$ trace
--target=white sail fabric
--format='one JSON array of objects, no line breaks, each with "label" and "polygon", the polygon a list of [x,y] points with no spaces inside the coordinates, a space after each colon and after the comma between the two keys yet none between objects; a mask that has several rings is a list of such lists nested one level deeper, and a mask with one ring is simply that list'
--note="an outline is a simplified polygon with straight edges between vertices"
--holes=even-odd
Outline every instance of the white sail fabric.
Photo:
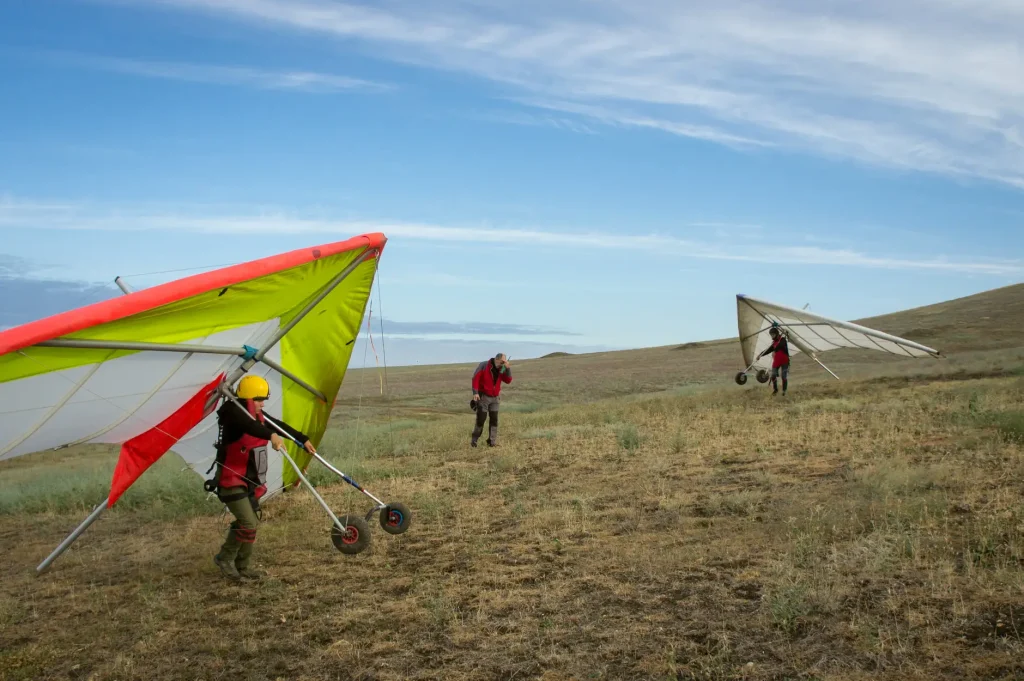
[{"label": "white sail fabric", "polygon": [[756,360],[758,354],[770,346],[771,340],[767,330],[775,323],[788,334],[790,355],[802,352],[814,356],[818,353],[841,348],[855,348],[880,351],[904,357],[940,357],[939,351],[921,344],[853,323],[835,320],[805,310],[801,310],[737,294],[737,308],[739,335],[745,364],[755,369],[771,369],[771,355]]}]

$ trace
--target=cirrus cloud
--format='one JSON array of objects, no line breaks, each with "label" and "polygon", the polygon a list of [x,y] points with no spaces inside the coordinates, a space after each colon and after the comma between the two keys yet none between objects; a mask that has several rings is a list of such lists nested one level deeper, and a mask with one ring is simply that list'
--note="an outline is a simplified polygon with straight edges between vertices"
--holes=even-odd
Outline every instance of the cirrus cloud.
[{"label": "cirrus cloud", "polygon": [[326,0],[120,0],[134,5],[159,6],[196,12],[204,16],[345,42],[372,55],[418,66],[467,73],[499,86],[497,95],[532,107],[578,117],[588,129],[597,124],[658,129],[667,133],[742,148],[779,147],[908,171],[923,171],[965,178],[979,178],[1024,188],[1024,59],[1019,36],[1024,34],[1024,9],[1010,0],[907,0],[897,3],[874,0],[826,4],[804,0],[753,2],[746,0],[636,0],[626,3],[604,0],[501,3],[491,0],[398,0],[376,5]]}]

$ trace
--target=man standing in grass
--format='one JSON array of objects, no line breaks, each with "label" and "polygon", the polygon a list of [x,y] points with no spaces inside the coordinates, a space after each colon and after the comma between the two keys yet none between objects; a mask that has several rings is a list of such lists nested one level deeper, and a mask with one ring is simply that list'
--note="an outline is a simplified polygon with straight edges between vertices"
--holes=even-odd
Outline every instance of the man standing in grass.
[{"label": "man standing in grass", "polygon": [[769,331],[772,341],[769,347],[758,356],[758,359],[770,353],[773,353],[771,380],[773,388],[772,396],[778,393],[778,379],[781,372],[782,380],[782,396],[786,395],[788,384],[788,374],[790,359],[787,340],[778,327],[774,326]]},{"label": "man standing in grass", "polygon": [[511,383],[512,379],[509,361],[503,353],[498,353],[495,357],[479,364],[474,373],[472,381],[473,397],[471,404],[476,413],[476,424],[472,433],[471,446],[476,448],[477,442],[483,431],[484,421],[489,419],[489,437],[487,441],[489,446],[497,446],[498,422],[498,413],[501,385]]}]

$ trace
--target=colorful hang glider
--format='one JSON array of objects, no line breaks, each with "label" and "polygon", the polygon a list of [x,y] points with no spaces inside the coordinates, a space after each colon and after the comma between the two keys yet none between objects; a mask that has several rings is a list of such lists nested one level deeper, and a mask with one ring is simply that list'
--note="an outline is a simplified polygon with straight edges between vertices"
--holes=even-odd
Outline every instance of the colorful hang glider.
[{"label": "colorful hang glider", "polygon": [[[231,398],[230,388],[247,372],[263,375],[272,387],[266,409],[310,436],[316,447],[322,438],[353,349],[386,238],[377,232],[334,243],[298,250],[189,277],[136,292],[116,280],[125,295],[0,332],[0,460],[83,443],[121,443],[109,496],[37,569],[42,571],[167,450],[174,450],[203,478],[215,459],[216,407],[221,398]],[[356,515],[342,524],[301,473],[315,457],[377,503],[385,530],[397,534],[409,525],[405,506],[385,505],[317,455],[288,444],[291,454],[270,449],[265,500],[303,481],[333,518],[335,546],[349,554],[365,548],[369,527]],[[394,518],[396,506],[406,513]],[[367,535],[352,541],[352,533]]]},{"label": "colorful hang glider", "polygon": [[767,331],[774,326],[780,328],[788,337],[791,356],[803,351],[834,377],[839,378],[818,359],[817,353],[842,348],[857,348],[875,350],[906,357],[941,357],[939,351],[915,342],[852,323],[835,320],[803,310],[799,310],[737,294],[737,311],[740,343],[746,368],[735,375],[736,384],[743,385],[747,380],[747,373],[757,368],[757,382],[766,383],[770,378],[771,356],[757,358],[771,343]]}]

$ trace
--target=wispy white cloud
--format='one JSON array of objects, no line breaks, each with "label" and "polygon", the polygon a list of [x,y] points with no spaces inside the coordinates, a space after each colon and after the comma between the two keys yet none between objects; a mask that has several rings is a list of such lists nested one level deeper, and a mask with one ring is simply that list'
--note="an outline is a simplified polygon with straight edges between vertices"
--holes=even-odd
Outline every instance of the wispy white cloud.
[{"label": "wispy white cloud", "polygon": [[1015,0],[865,0],[847,3],[800,1],[755,3],[748,0],[630,0],[573,0],[502,3],[492,0],[397,0],[375,5],[335,0],[135,0],[131,3],[174,7],[347,42],[371,54],[407,63],[473,74],[509,88],[505,95],[523,97],[531,104],[604,124],[645,127],[733,146],[774,145],[895,168],[986,179],[1024,188],[1024,49],[1024,11]]},{"label": "wispy white cloud", "polygon": [[443,242],[499,244],[518,247],[559,247],[645,253],[662,257],[767,263],[942,271],[997,276],[1019,276],[1024,274],[1024,261],[945,256],[928,258],[887,254],[877,255],[851,249],[779,244],[773,236],[773,241],[723,239],[716,236],[717,227],[707,228],[700,238],[684,239],[665,234],[627,235],[596,231],[553,231],[536,228],[486,228],[475,226],[452,226],[405,222],[342,220],[303,217],[281,212],[266,211],[249,215],[145,210],[137,207],[114,208],[66,203],[29,202],[7,197],[0,200],[0,230],[52,229],[114,231],[176,231],[217,234],[322,234],[334,239],[369,232],[382,232],[390,238]]},{"label": "wispy white cloud", "polygon": [[60,53],[50,52],[48,56],[77,67],[145,77],[209,84],[250,87],[258,89],[291,91],[309,93],[330,93],[353,90],[382,92],[394,89],[393,85],[317,71],[297,70],[272,70],[233,65],[225,65],[119,58],[77,53]]},{"label": "wispy white cloud", "polygon": [[595,129],[581,120],[549,114],[539,114],[520,111],[488,111],[468,114],[473,118],[484,121],[534,127],[549,127],[582,134],[596,134]]}]

